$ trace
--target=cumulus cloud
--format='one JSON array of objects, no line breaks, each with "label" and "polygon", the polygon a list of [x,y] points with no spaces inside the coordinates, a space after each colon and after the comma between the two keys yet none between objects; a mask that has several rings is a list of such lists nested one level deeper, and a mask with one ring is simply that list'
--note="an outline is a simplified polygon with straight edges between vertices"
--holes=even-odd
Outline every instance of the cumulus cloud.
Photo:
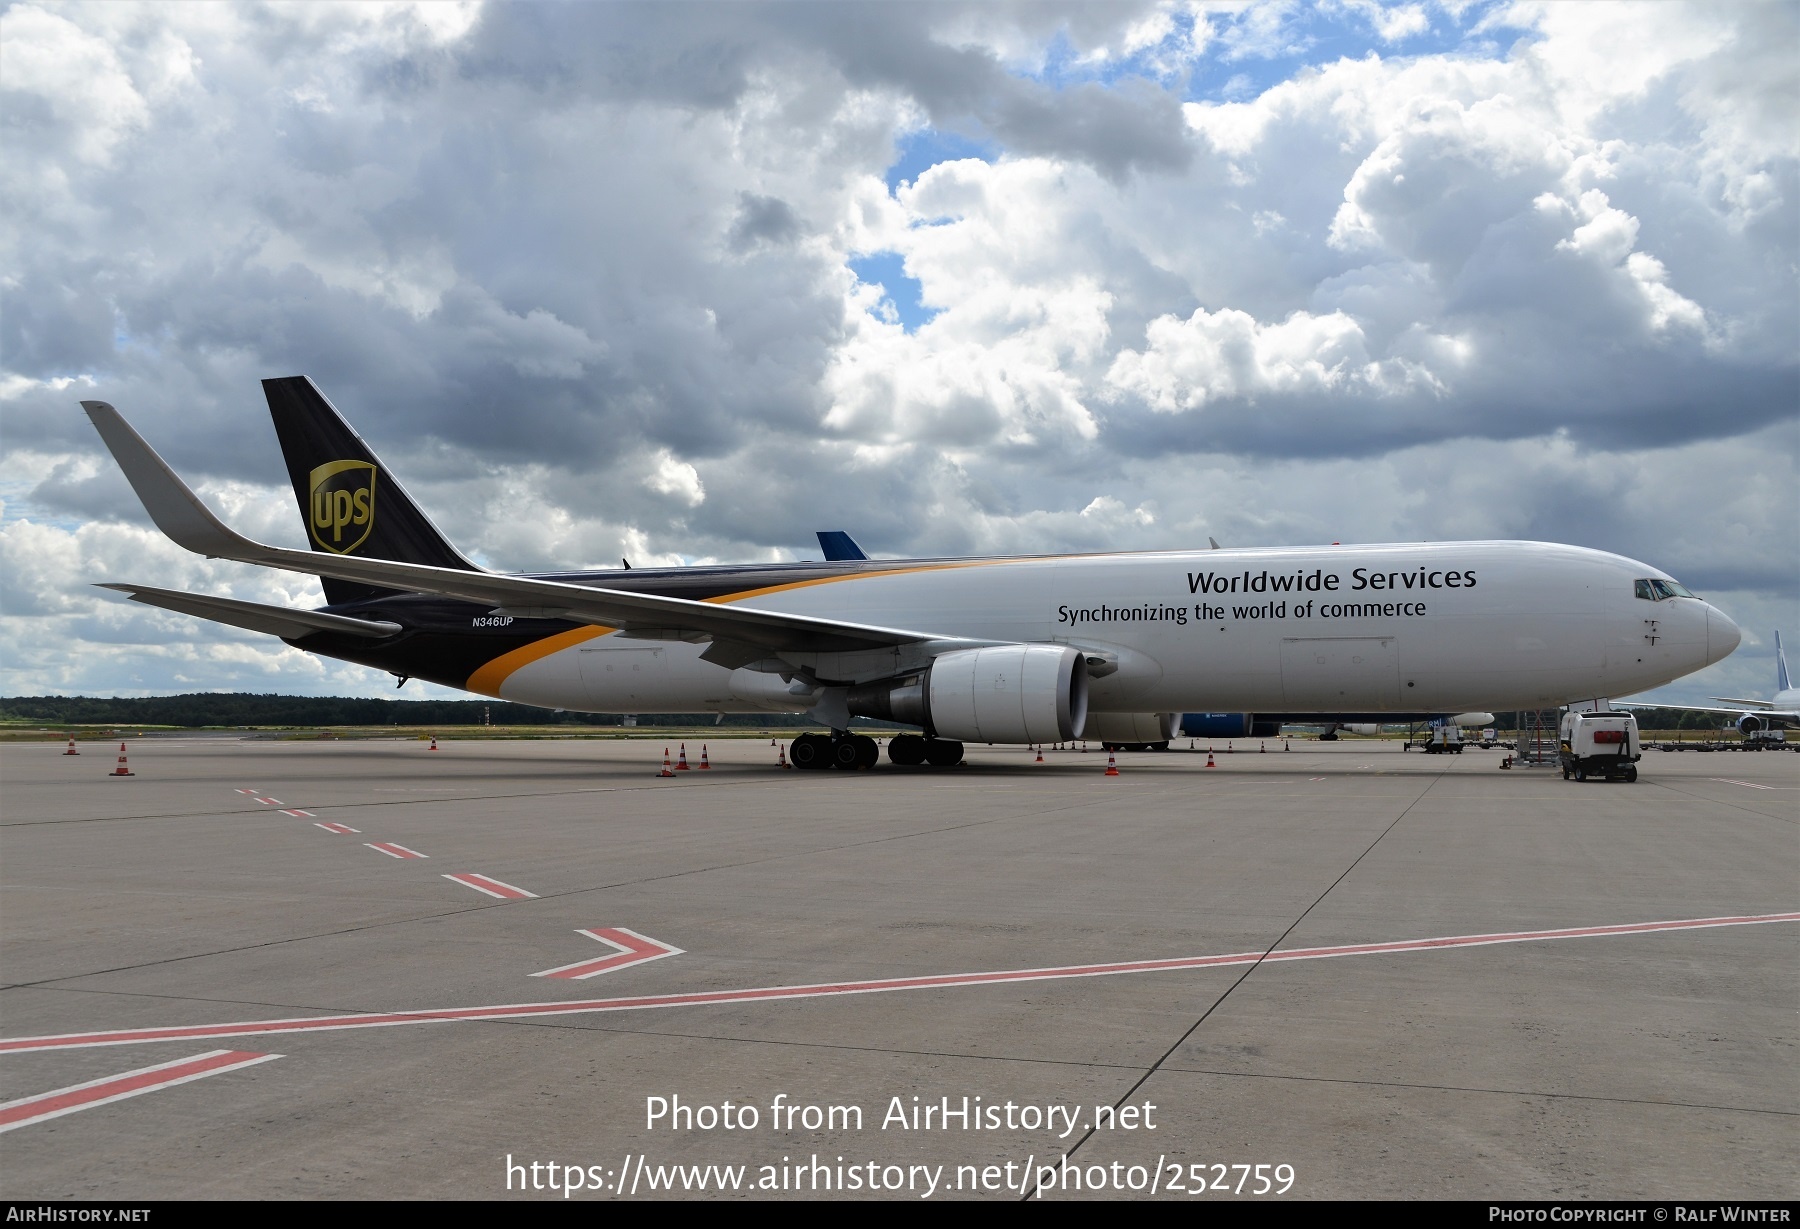
[{"label": "cumulus cloud", "polygon": [[[843,527],[883,554],[932,554],[1462,536],[1535,536],[1624,550],[1743,604],[1747,619],[1794,624],[1793,554],[1754,525],[1796,482],[1800,138],[1792,123],[1800,33],[1792,6],[1141,3],[1060,5],[14,5],[0,14],[0,406],[7,689],[281,685],[380,692],[388,681],[85,588],[116,579],[308,604],[317,586],[198,562],[159,543],[74,402],[109,399],[247,532],[298,545],[301,530],[256,380],[304,371],[318,381],[452,538],[493,567],[544,568],[805,556],[815,528]],[[878,291],[851,269],[877,254],[904,273]]]}]

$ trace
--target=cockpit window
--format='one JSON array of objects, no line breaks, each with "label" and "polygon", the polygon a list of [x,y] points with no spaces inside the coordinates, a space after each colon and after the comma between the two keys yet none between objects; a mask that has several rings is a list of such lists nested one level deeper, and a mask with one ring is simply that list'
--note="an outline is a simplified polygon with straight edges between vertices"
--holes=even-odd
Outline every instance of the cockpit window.
[{"label": "cockpit window", "polygon": [[1639,579],[1634,582],[1635,596],[1644,600],[1659,601],[1678,596],[1691,598],[1695,596],[1686,587],[1675,581],[1658,578]]}]

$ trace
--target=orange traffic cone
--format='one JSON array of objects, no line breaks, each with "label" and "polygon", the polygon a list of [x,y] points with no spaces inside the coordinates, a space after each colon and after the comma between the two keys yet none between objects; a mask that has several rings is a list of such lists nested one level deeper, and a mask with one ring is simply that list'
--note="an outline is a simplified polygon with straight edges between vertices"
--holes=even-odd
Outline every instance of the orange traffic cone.
[{"label": "orange traffic cone", "polygon": [[69,740],[67,749],[61,754],[72,756],[81,754],[76,747],[75,739],[71,736]]},{"label": "orange traffic cone", "polygon": [[660,777],[673,777],[674,773],[671,769],[669,754],[665,745],[665,752],[661,771],[657,775]]},{"label": "orange traffic cone", "polygon": [[678,771],[686,771],[691,769],[687,762],[685,751],[685,743],[680,744],[679,758],[674,768]]},{"label": "orange traffic cone", "polygon": [[1035,763],[1041,763],[1045,762],[1042,753],[1041,746],[1037,748]]},{"label": "orange traffic cone", "polygon": [[1227,753],[1233,753],[1234,749],[1231,741],[1228,739]]},{"label": "orange traffic cone", "polygon": [[1213,752],[1209,747],[1208,759],[1204,767],[1209,769],[1216,767]]},{"label": "orange traffic cone", "polygon": [[785,746],[780,746],[778,753],[778,768],[785,769],[791,768],[791,766],[785,757]]},{"label": "orange traffic cone", "polygon": [[434,734],[431,738],[430,745],[427,750],[434,752],[438,750],[437,741]]},{"label": "orange traffic cone", "polygon": [[1266,753],[1266,742],[1260,742],[1259,745],[1259,753]]},{"label": "orange traffic cone", "polygon": [[709,770],[710,768],[706,744],[703,743],[701,758],[699,763],[698,768],[702,770]]},{"label": "orange traffic cone", "polygon": [[1284,752],[1291,751],[1291,746],[1289,740],[1284,739]]},{"label": "orange traffic cone", "polygon": [[1114,754],[1109,751],[1109,756],[1107,769],[1103,775],[1113,777],[1120,775],[1116,765],[1116,760]]},{"label": "orange traffic cone", "polygon": [[1080,751],[1082,753],[1086,753],[1088,750],[1085,739],[1081,742]]},{"label": "orange traffic cone", "polygon": [[116,767],[111,776],[120,777],[134,776],[135,774],[128,769],[125,743],[120,744],[120,753]]}]

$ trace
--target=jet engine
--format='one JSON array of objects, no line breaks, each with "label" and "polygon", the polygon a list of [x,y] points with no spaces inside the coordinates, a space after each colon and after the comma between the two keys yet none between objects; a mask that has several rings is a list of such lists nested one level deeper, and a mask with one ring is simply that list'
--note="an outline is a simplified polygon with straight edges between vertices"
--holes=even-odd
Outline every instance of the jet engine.
[{"label": "jet engine", "polygon": [[955,651],[938,656],[926,670],[906,677],[853,687],[847,696],[850,714],[922,726],[941,739],[994,743],[1034,743],[1066,741],[1081,737],[1087,717],[1087,668],[1081,652],[1063,645],[1017,644]]},{"label": "jet engine", "polygon": [[1737,719],[1735,724],[1740,733],[1746,735],[1757,733],[1769,728],[1769,722],[1764,718],[1755,714],[1747,713]]}]

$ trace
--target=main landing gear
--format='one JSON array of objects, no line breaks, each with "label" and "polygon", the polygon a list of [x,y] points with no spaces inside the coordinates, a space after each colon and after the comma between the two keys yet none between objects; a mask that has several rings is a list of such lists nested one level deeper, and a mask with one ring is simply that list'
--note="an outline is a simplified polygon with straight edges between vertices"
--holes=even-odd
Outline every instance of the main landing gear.
[{"label": "main landing gear", "polygon": [[872,767],[879,761],[879,747],[872,738],[864,735],[835,736],[820,734],[808,733],[797,736],[790,748],[790,761],[796,769],[855,769]]},{"label": "main landing gear", "polygon": [[[798,736],[791,745],[788,758],[795,768],[808,770],[837,768],[848,770],[874,767],[879,760],[880,748],[873,739],[864,735],[831,735],[808,733]],[[912,766],[927,764],[934,767],[951,767],[962,762],[964,750],[962,742],[900,734],[889,741],[889,758],[897,765]]]}]

